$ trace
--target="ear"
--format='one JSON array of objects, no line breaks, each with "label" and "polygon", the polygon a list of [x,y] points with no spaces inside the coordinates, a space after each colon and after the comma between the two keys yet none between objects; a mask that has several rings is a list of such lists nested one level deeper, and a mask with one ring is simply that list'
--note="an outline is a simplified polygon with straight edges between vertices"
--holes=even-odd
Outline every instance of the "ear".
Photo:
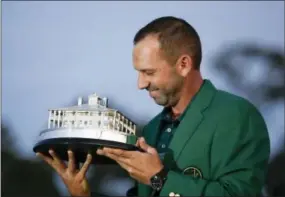
[{"label": "ear", "polygon": [[184,55],[180,56],[180,57],[177,62],[177,66],[178,72],[181,76],[186,77],[191,70],[192,68],[192,60],[190,56],[188,55]]}]

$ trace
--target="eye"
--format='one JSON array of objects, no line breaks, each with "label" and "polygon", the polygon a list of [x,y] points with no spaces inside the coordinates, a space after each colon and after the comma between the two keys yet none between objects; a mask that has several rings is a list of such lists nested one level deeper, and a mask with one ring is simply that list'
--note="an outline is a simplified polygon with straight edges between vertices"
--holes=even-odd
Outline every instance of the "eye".
[{"label": "eye", "polygon": [[149,76],[154,75],[155,71],[146,71],[145,74]]}]

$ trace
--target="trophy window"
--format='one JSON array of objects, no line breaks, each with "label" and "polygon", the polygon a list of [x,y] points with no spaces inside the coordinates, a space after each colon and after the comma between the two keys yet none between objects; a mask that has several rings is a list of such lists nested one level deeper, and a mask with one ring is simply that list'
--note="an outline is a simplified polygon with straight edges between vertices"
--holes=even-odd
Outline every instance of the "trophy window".
[{"label": "trophy window", "polygon": [[66,127],[67,125],[67,121],[65,119],[63,126]]}]

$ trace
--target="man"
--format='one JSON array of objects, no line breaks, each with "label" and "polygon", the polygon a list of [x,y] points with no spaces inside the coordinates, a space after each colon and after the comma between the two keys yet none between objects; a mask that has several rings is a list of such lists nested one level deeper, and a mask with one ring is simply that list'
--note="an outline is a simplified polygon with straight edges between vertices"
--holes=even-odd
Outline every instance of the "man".
[{"label": "man", "polygon": [[[157,104],[163,106],[163,110],[144,127],[142,136],[136,144],[145,151],[127,151],[116,149],[106,148],[98,150],[98,154],[106,156],[114,160],[123,168],[138,182],[138,196],[256,196],[260,194],[265,178],[270,150],[268,132],[264,121],[261,115],[253,105],[244,99],[226,92],[216,89],[210,81],[202,78],[200,71],[200,65],[202,57],[202,52],[200,39],[194,28],[185,21],[174,17],[161,17],[149,23],[138,32],[134,39],[133,62],[135,68],[138,72],[138,85],[140,89],[146,89]],[[41,155],[60,175],[73,196],[87,196],[91,194],[85,176],[92,157],[88,155],[86,162],[80,170],[75,169],[72,152],[70,150],[68,167],[64,165],[52,151],[53,160]]]}]

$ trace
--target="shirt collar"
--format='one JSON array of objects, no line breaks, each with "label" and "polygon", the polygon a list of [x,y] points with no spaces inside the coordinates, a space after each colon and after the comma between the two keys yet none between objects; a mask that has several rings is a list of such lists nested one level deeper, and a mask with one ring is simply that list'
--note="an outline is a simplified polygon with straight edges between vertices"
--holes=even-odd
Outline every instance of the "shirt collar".
[{"label": "shirt collar", "polygon": [[[174,121],[178,123],[180,123],[182,120],[188,109],[189,109],[192,102],[195,98],[197,95],[196,93],[191,100],[189,102],[187,106],[181,115],[177,116],[179,117],[175,119],[172,118],[172,112],[171,107],[165,107],[161,113],[161,120],[169,122],[173,122]],[[205,81],[206,80],[204,80],[202,86],[201,85],[201,89],[203,85],[204,87]]]}]

